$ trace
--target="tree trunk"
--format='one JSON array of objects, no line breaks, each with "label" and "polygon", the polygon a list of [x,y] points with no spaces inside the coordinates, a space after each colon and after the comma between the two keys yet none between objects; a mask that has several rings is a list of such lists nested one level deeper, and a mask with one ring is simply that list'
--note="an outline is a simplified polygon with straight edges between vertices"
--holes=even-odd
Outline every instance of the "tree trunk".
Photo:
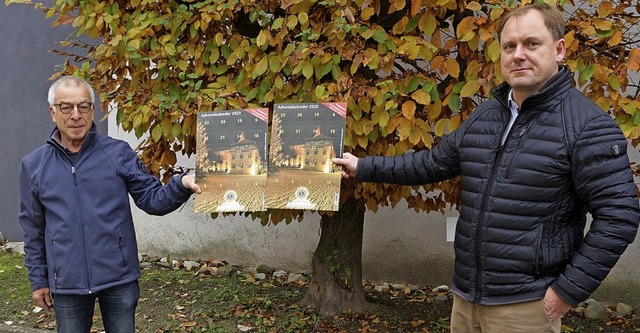
[{"label": "tree trunk", "polygon": [[365,210],[362,205],[358,205],[356,199],[350,198],[344,202],[339,211],[330,216],[322,214],[321,223],[321,236],[312,260],[312,274],[309,291],[301,302],[306,306],[311,306],[316,309],[321,316],[331,316],[349,311],[357,313],[364,313],[368,307],[362,283],[362,249],[364,214]]}]

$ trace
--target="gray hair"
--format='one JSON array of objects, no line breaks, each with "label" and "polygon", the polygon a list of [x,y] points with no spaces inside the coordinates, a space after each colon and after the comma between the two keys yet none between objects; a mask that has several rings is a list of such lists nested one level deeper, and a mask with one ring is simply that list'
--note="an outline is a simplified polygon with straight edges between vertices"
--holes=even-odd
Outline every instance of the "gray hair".
[{"label": "gray hair", "polygon": [[83,86],[87,91],[89,95],[91,103],[95,103],[95,94],[91,86],[88,82],[81,78],[73,76],[68,75],[59,77],[50,87],[48,93],[48,102],[51,107],[55,104],[55,96],[57,88],[61,86],[70,87],[68,86],[77,87]]}]

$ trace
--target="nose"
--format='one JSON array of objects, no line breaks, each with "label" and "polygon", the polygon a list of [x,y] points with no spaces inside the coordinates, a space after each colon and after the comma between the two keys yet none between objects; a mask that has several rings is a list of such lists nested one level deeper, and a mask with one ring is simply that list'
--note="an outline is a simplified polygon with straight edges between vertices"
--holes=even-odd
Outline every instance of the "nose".
[{"label": "nose", "polygon": [[70,114],[69,114],[71,118],[76,119],[77,119],[81,118],[81,114],[78,108],[78,105],[74,105],[74,107]]},{"label": "nose", "polygon": [[524,49],[521,45],[517,45],[513,53],[513,57],[514,61],[521,61],[525,59],[525,54]]}]

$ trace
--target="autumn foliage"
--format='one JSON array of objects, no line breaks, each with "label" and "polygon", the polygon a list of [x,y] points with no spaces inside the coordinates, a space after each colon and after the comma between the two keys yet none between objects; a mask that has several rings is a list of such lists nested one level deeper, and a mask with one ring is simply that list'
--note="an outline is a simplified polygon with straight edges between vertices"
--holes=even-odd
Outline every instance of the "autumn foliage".
[{"label": "autumn foliage", "polygon": [[[100,93],[103,111],[117,104],[117,122],[124,129],[145,138],[139,148],[142,158],[153,172],[173,171],[177,153],[191,155],[196,152],[196,113],[205,111],[242,108],[271,107],[275,103],[342,101],[348,102],[346,150],[358,155],[396,155],[411,149],[431,148],[445,134],[457,128],[479,102],[490,97],[492,89],[503,80],[498,68],[500,47],[495,34],[500,19],[509,9],[531,1],[379,0],[178,0],[161,1],[139,0],[58,0],[49,7],[39,3],[49,17],[57,17],[56,24],[71,24],[87,43],[70,39],[61,43],[85,48],[69,58],[62,70],[84,76]],[[640,104],[637,72],[640,68],[639,29],[640,7],[635,0],[599,1],[567,1],[558,2],[567,20],[567,66],[576,73],[578,87],[614,117],[634,146],[640,142]],[[342,194],[356,198],[370,210],[404,201],[417,211],[442,211],[448,207],[455,207],[458,200],[457,180],[421,187],[407,187],[384,184],[358,184],[353,192]],[[26,1],[5,0],[7,4]]]}]

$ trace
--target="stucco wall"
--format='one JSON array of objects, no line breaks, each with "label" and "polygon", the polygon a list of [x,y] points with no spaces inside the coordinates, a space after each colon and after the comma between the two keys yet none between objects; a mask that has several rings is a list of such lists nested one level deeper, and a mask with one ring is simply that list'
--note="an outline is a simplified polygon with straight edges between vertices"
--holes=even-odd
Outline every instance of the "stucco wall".
[{"label": "stucco wall", "polygon": [[[19,207],[19,179],[20,165],[22,157],[37,147],[43,144],[54,127],[54,123],[49,115],[47,97],[48,89],[52,82],[48,80],[55,71],[56,67],[64,62],[66,58],[52,53],[51,49],[63,49],[58,42],[64,39],[71,34],[71,27],[63,26],[52,28],[53,19],[44,19],[44,13],[27,5],[13,4],[6,7],[3,2],[0,6],[0,63],[0,112],[1,117],[0,128],[2,135],[0,142],[0,168],[4,173],[2,189],[0,193],[0,230],[6,238],[12,241],[22,241],[23,234],[17,218]],[[97,123],[98,131],[105,134],[107,130],[106,123]],[[100,119],[102,115],[99,110],[96,114],[96,119]]]}]

